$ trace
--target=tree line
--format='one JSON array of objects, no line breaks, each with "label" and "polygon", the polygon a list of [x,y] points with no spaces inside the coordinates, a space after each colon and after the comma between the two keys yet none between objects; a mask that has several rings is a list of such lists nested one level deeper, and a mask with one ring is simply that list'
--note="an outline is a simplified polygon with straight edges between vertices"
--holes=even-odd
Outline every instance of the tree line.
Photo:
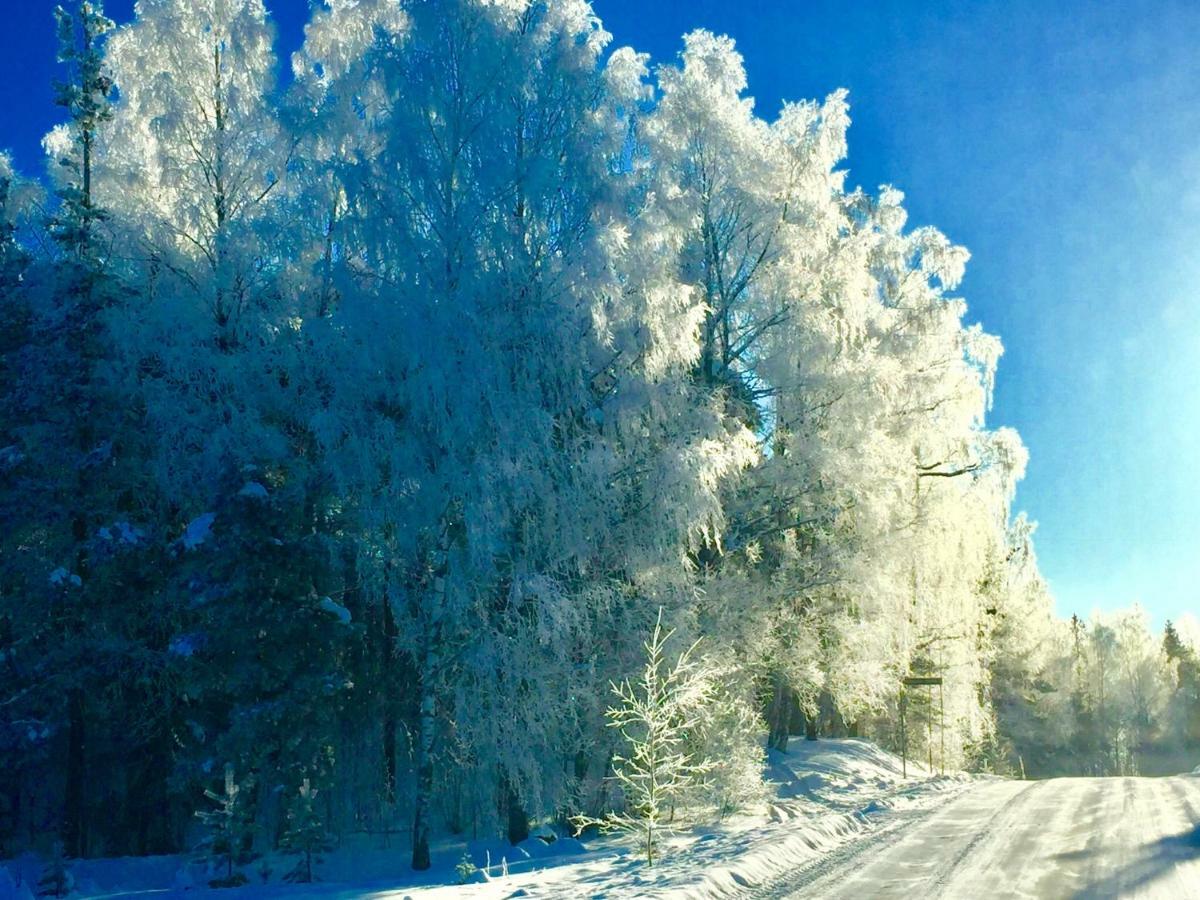
[{"label": "tree line", "polygon": [[900,191],[846,186],[847,95],[787,104],[771,121],[756,114],[734,42],[702,30],[686,35],[678,59],[659,64],[612,41],[586,0],[329,0],[315,8],[285,85],[277,84],[273,26],[261,0],[140,0],[134,21],[116,28],[96,1],[58,10],[63,123],[47,135],[48,178],[23,178],[0,156],[0,854],[61,841],[70,856],[186,850],[211,797],[237,797],[247,842],[269,848],[296,838],[288,822],[320,820],[333,833],[403,831],[414,868],[428,867],[433,833],[528,835],[531,821],[621,814],[613,773],[622,737],[606,725],[611,687],[642,671],[646,636],[668,623],[676,656],[700,639],[706,703],[681,737],[708,766],[679,804],[720,816],[759,797],[764,754],[796,734],[865,736],[896,747],[903,676],[945,677],[945,764],[1008,771],[1067,758],[1086,739],[1097,767],[1122,771],[1145,747],[1144,713],[1195,722],[1195,645],[1180,640],[1153,677],[1192,698],[1141,709],[1115,686],[1133,672],[1121,626],[1062,629],[1036,565],[1031,524],[1010,509],[1027,455],[1015,431],[986,425],[1001,342],[969,322],[956,290],[969,255],[932,227],[908,228]]}]

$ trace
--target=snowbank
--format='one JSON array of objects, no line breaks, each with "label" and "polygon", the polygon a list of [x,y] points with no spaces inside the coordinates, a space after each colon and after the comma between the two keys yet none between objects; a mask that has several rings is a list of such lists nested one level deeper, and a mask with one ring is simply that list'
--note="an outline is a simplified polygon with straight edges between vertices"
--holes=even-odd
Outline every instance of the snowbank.
[{"label": "snowbank", "polygon": [[[666,896],[696,900],[736,897],[786,874],[817,863],[838,848],[883,829],[898,826],[900,813],[932,807],[971,785],[975,778],[961,773],[932,777],[922,765],[909,761],[907,778],[903,775],[901,759],[864,740],[792,741],[788,753],[769,752],[767,774],[774,795],[764,814],[743,815],[717,825],[696,828],[669,841],[662,861],[648,869],[624,840],[594,841],[589,855],[559,868],[516,874],[484,884],[458,888],[460,896],[474,898],[603,898],[617,900]],[[440,895],[424,891],[411,893],[413,900],[440,900]]]},{"label": "snowbank", "polygon": [[898,822],[894,812],[930,807],[971,785],[973,777],[962,773],[931,777],[924,766],[909,762],[905,778],[901,759],[864,740],[793,741],[787,753],[770,752],[767,776],[775,785],[775,797],[768,806],[767,824],[749,817],[695,841],[690,847],[682,847],[661,866],[656,885],[643,884],[641,892],[627,892],[617,884],[607,897],[629,897],[661,894],[697,900],[743,896],[748,888],[762,886],[783,875],[814,864],[843,845]]},{"label": "snowbank", "polygon": [[[291,864],[285,857],[269,859],[270,877],[260,882],[256,864],[246,871],[256,884],[217,891],[192,886],[203,883],[202,874],[190,876],[186,857],[163,857],[80,861],[71,868],[79,890],[73,897],[116,898],[151,895],[238,900],[278,897],[282,900],[348,900],[367,896],[376,900],[442,900],[446,898],[603,898],[616,900],[665,896],[711,900],[739,896],[781,876],[819,863],[842,846],[900,826],[905,814],[934,806],[975,781],[968,775],[931,776],[920,764],[910,762],[904,778],[899,758],[861,740],[794,741],[787,753],[770,752],[766,773],[773,795],[765,810],[677,834],[666,842],[662,861],[648,869],[628,838],[608,837],[582,842],[561,836],[551,844],[536,836],[515,848],[502,841],[440,842],[434,849],[434,868],[421,874],[407,869],[407,847],[386,848],[363,842],[334,851],[320,868],[321,884],[291,885],[278,883]],[[7,864],[11,879],[0,878],[0,900],[8,883],[36,883],[41,863],[29,856]],[[465,856],[482,869],[464,885],[456,868]]]}]

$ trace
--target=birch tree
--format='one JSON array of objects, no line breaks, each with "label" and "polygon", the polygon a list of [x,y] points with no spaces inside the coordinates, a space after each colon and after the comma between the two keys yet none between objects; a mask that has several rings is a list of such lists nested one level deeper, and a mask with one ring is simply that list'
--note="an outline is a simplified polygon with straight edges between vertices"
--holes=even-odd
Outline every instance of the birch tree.
[{"label": "birch tree", "polygon": [[[1087,625],[1055,620],[1027,521],[1012,516],[1027,455],[1016,433],[988,422],[1001,343],[973,322],[957,291],[969,254],[936,228],[910,225],[899,189],[853,189],[842,169],[851,122],[847,94],[785,104],[771,119],[756,111],[743,59],[731,39],[700,30],[685,36],[680,56],[661,65],[610,37],[586,0],[331,0],[315,5],[286,90],[275,91],[272,23],[262,0],[139,0],[132,21],[113,32],[95,3],[61,14],[67,121],[46,138],[56,197],[47,201],[0,156],[0,661],[14,725],[0,727],[0,785],[21,819],[3,838],[16,847],[33,822],[57,820],[71,850],[173,851],[217,759],[259,776],[252,803],[268,844],[283,810],[272,784],[320,783],[330,829],[411,827],[414,867],[426,868],[438,832],[472,830],[523,840],[536,820],[604,813],[604,781],[616,755],[649,859],[672,803],[680,820],[755,802],[761,791],[762,731],[778,753],[792,735],[857,734],[894,746],[899,681],[908,674],[946,674],[947,763],[994,767],[1084,759],[1097,770],[1137,765],[1160,736],[1164,684],[1182,683],[1186,655],[1178,646],[1162,660],[1136,617]],[[663,621],[714,651],[671,666]],[[608,684],[624,685],[617,728],[605,711]],[[38,807],[23,784],[52,785]],[[125,792],[113,815],[99,816],[109,794]]]},{"label": "birch tree", "polygon": [[[645,253],[619,215],[624,197],[604,182],[622,150],[625,132],[619,105],[636,96],[645,66],[621,54],[606,70],[598,57],[608,39],[586,4],[406,4],[403,29],[385,35],[368,49],[375,72],[365,138],[377,151],[341,174],[347,209],[339,224],[342,239],[359,250],[347,266],[341,314],[354,334],[373,337],[364,357],[375,376],[373,466],[394,458],[398,504],[383,507],[369,528],[392,545],[402,564],[389,570],[403,652],[412,657],[420,681],[413,864],[425,866],[435,754],[450,752],[449,720],[462,721],[453,738],[472,768],[541,805],[529,759],[570,756],[561,729],[534,727],[526,697],[533,672],[557,665],[545,656],[526,674],[517,665],[525,656],[501,648],[587,646],[588,618],[571,614],[568,597],[608,580],[613,596],[636,594],[643,558],[681,573],[687,542],[717,526],[714,475],[738,466],[739,446],[725,447],[718,418],[686,417],[701,427],[678,437],[667,425],[693,352],[691,296],[663,273],[617,272],[615,260]],[[493,713],[474,719],[462,713],[466,685],[483,692]],[[522,734],[546,734],[545,752],[531,752]],[[568,712],[553,704],[536,712],[554,721]],[[314,44],[306,58],[315,69],[323,45]],[[669,527],[647,529],[637,510]],[[321,72],[355,71],[337,59]],[[644,434],[652,437],[648,454],[636,445]]]},{"label": "birch tree", "polygon": [[151,278],[168,271],[201,303],[211,322],[218,347],[226,352],[238,344],[248,323],[242,320],[264,293],[262,246],[252,226],[262,218],[286,172],[287,152],[270,99],[274,77],[273,32],[261,0],[207,0],[197,3],[174,0],[138,0],[134,21],[118,30],[110,40],[106,60],[121,91],[105,149],[108,188],[102,200],[131,226]]}]

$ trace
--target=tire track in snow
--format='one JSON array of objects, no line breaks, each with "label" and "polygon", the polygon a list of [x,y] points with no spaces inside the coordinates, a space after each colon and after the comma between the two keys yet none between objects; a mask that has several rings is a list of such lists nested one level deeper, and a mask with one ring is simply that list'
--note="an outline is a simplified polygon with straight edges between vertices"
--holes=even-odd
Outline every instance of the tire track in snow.
[{"label": "tire track in snow", "polygon": [[1119,810],[1114,810],[1104,817],[1104,821],[1110,824],[1110,828],[1101,832],[1106,841],[1100,852],[1092,854],[1091,861],[1094,867],[1089,871],[1090,879],[1087,890],[1099,893],[1093,886],[1106,884],[1117,898],[1126,896],[1125,884],[1129,878],[1129,869],[1132,863],[1130,844],[1138,845],[1137,835],[1141,834],[1140,824],[1137,820],[1133,783],[1132,779],[1124,776],[1112,779],[1120,781],[1120,792],[1111,792],[1114,807],[1119,796]]},{"label": "tire track in snow", "polygon": [[1168,778],[1068,778],[1025,784],[1018,782],[983,784],[937,809],[914,814],[886,826],[886,831],[844,846],[816,864],[749,895],[757,898],[812,897],[846,900],[869,898],[960,900],[964,898],[1012,898],[1016,900],[1103,900],[1107,898],[1146,900],[1200,900],[1200,779],[1185,776]]},{"label": "tire track in snow", "polygon": [[1036,900],[1069,896],[1083,881],[1078,870],[1086,854],[1080,847],[1087,835],[1092,835],[1103,816],[1095,812],[1103,803],[1103,787],[1090,781],[1067,779],[1046,782],[1022,809],[1020,816],[1006,834],[992,835],[980,849],[979,858],[957,873],[954,896],[978,888],[978,896],[1008,896]]},{"label": "tire track in snow", "polygon": [[[879,859],[889,859],[896,855],[896,845],[904,843],[909,837],[945,832],[955,837],[967,833],[960,826],[960,818],[966,816],[972,820],[969,826],[973,832],[975,819],[996,814],[1013,799],[1014,793],[1022,793],[1034,785],[1018,788],[1014,782],[999,780],[974,786],[948,803],[905,814],[903,819],[887,823],[872,836],[846,844],[814,863],[749,895],[764,900],[793,897],[828,896],[873,897],[874,886],[864,889],[866,893],[856,890],[859,877]],[[912,866],[922,867],[929,861],[924,854],[909,852],[902,858],[915,861]],[[894,885],[905,880],[901,877]],[[922,886],[928,881],[921,878]]]},{"label": "tire track in snow", "polygon": [[[1076,829],[1077,833],[1081,831],[1087,836],[1082,848],[1067,855],[1069,861],[1063,863],[1063,868],[1069,870],[1069,862],[1076,862],[1082,865],[1082,873],[1070,873],[1080,882],[1076,887],[1077,891],[1092,891],[1095,885],[1102,883],[1110,871],[1118,871],[1120,864],[1112,865],[1111,853],[1120,852],[1119,829],[1122,820],[1116,808],[1119,802],[1124,809],[1129,785],[1124,783],[1117,789],[1116,782],[1124,780],[1111,776],[1085,779],[1092,787],[1087,804],[1088,817]],[[1064,893],[1064,897],[1072,896]]]},{"label": "tire track in snow", "polygon": [[[816,885],[832,879],[855,865],[858,860],[875,856],[905,837],[911,829],[945,809],[944,805],[930,805],[902,811],[893,811],[889,819],[881,822],[863,836],[841,845],[810,863],[747,893],[748,900],[782,900],[795,896],[802,890],[807,895],[814,892]],[[971,792],[973,785],[962,791],[955,791],[949,802]]]},{"label": "tire track in snow", "polygon": [[[1034,782],[1013,796],[996,811],[970,841],[940,867],[934,876],[932,898],[957,897],[958,893],[950,894],[957,875],[968,862],[976,863],[980,860],[972,859],[976,854],[985,852],[985,843],[999,848],[1026,819],[1025,809],[1045,788],[1046,782]],[[971,879],[978,878],[982,872],[994,864],[995,852],[986,858]]]}]

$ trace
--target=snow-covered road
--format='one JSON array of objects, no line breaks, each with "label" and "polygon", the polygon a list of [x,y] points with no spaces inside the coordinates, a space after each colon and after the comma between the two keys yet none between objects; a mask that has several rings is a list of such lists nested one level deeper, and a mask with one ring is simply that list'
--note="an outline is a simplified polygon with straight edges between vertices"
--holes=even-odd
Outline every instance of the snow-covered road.
[{"label": "snow-covered road", "polygon": [[904,898],[908,900],[984,900],[988,898],[1147,898],[1177,900],[1200,897],[1200,776],[1165,778],[1067,778],[1039,782],[997,781],[984,783],[931,812],[922,812],[874,837],[849,844],[814,867],[772,885],[759,896],[821,898]]},{"label": "snow-covered road", "polygon": [[[767,811],[686,828],[664,840],[662,860],[648,869],[629,835],[593,836],[583,843],[561,837],[549,845],[535,838],[515,848],[500,840],[438,844],[434,869],[411,873],[405,852],[366,841],[348,842],[322,864],[322,882],[308,885],[252,882],[239,889],[179,888],[199,882],[188,855],[77,861],[72,868],[80,897],[140,900],[177,897],[254,900],[499,900],[516,897],[544,900],[813,900],[943,900],[1139,898],[1153,900],[1200,900],[1200,774],[1167,778],[1078,778],[1031,782],[957,773],[930,778],[920,766],[904,769],[899,759],[865,740],[795,741],[786,753],[771,752],[767,774],[773,795]],[[37,883],[41,865],[35,856],[8,862],[8,886],[0,868],[0,899],[33,900],[26,887]],[[455,866],[466,854],[500,863],[464,883]],[[269,860],[272,871],[282,870],[291,860],[277,855]]]}]

